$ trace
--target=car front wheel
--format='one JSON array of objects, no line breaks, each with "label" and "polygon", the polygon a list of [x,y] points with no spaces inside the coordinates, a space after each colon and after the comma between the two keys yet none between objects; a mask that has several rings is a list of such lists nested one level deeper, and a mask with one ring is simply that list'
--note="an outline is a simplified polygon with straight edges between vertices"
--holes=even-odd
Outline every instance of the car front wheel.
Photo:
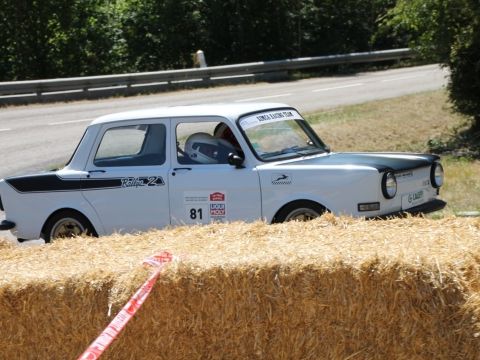
[{"label": "car front wheel", "polygon": [[325,212],[325,208],[318,204],[314,202],[304,200],[306,201],[296,201],[292,203],[286,205],[279,211],[275,217],[274,222],[275,223],[290,221],[306,221],[311,220],[320,216]]},{"label": "car front wheel", "polygon": [[97,236],[91,224],[85,216],[77,212],[69,210],[65,210],[52,215],[47,221],[42,232],[42,236],[46,243],[48,243],[59,238],[70,238],[84,235]]}]

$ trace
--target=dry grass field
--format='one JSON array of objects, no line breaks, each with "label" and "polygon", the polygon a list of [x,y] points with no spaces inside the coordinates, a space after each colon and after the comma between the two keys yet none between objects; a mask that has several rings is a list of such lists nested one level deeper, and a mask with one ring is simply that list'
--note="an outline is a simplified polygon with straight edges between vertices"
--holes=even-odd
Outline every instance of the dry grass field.
[{"label": "dry grass field", "polygon": [[451,111],[446,94],[443,90],[439,90],[384,100],[337,108],[322,112],[310,114],[306,116],[325,142],[335,151],[400,151],[421,152],[428,151],[427,143],[430,139],[441,136],[448,136],[456,129],[463,126],[466,121],[463,117]]}]

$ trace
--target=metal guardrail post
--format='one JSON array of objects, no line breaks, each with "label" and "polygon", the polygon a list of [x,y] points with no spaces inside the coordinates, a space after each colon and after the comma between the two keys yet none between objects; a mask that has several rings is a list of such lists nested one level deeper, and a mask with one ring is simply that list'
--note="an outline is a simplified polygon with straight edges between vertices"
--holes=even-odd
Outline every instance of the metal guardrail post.
[{"label": "metal guardrail post", "polygon": [[206,68],[207,66],[205,55],[203,51],[202,50],[198,50],[195,54],[195,58],[194,65],[195,67]]}]

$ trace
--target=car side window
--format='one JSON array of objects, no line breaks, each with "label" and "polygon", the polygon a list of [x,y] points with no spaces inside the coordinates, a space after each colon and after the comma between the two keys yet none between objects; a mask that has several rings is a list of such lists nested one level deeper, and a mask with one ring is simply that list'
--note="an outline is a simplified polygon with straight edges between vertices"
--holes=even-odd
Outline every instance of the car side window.
[{"label": "car side window", "polygon": [[177,152],[177,159],[180,164],[227,164],[229,154],[239,155],[243,155],[239,143],[228,125],[222,122],[204,122],[200,123],[178,123],[176,130]]},{"label": "car side window", "polygon": [[166,136],[166,127],[162,124],[144,124],[140,125],[123,126],[108,129],[104,134],[101,141],[94,159],[94,166],[99,167],[141,166],[161,165],[165,162]]}]

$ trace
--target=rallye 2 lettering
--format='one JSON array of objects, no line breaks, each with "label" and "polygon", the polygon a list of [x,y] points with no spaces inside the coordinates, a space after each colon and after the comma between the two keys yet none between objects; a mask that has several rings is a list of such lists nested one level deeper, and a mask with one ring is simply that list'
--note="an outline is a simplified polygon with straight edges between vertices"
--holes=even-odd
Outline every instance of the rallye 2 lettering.
[{"label": "rallye 2 lettering", "polygon": [[150,177],[130,177],[122,178],[121,181],[121,186],[125,188],[128,187],[136,187],[134,188],[147,186],[149,187],[158,186],[162,186],[165,184],[162,177],[156,176],[152,176]]}]

